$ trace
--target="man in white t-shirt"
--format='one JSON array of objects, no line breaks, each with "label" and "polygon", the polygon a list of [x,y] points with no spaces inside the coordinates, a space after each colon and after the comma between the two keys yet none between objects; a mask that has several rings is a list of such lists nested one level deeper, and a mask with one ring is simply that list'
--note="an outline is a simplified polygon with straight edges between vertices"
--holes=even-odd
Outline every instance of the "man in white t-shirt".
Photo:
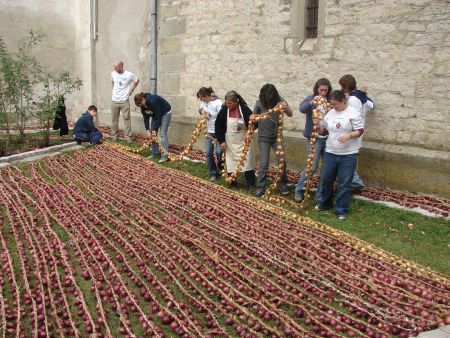
[{"label": "man in white t-shirt", "polygon": [[112,101],[111,105],[112,127],[112,132],[111,136],[113,141],[117,141],[117,135],[120,112],[122,111],[123,121],[124,119],[125,138],[128,143],[131,143],[131,129],[130,106],[129,97],[138,85],[139,81],[138,77],[133,73],[124,70],[123,61],[118,61],[113,64],[115,70],[111,73],[112,85]]}]

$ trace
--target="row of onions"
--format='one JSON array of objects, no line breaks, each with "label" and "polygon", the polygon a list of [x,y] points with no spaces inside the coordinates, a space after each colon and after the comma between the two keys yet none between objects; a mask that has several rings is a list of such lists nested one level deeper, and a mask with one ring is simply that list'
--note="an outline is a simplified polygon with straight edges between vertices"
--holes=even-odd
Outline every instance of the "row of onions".
[{"label": "row of onions", "polygon": [[335,230],[261,201],[233,193],[216,185],[158,165],[108,143],[85,151],[51,157],[28,165],[27,171],[11,166],[0,170],[0,220],[4,226],[0,230],[0,336],[30,337],[65,336],[153,336],[210,337],[217,336],[330,337],[353,336],[386,337],[393,335],[406,337],[450,323],[450,283],[446,277],[391,255]]}]

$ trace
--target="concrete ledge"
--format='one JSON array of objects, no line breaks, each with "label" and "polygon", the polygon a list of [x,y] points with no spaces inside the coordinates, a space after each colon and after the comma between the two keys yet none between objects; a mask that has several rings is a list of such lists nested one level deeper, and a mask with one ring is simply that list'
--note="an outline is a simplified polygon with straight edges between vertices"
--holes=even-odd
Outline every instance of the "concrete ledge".
[{"label": "concrete ledge", "polygon": [[450,336],[450,325],[448,325],[438,328],[438,329],[426,332],[424,332],[418,335],[418,338],[449,338]]},{"label": "concrete ledge", "polygon": [[30,151],[17,154],[5,157],[1,157],[0,159],[0,163],[8,163],[16,161],[25,159],[31,157],[48,154],[56,152],[77,146],[76,142],[69,142],[63,144],[52,146],[46,148]]},{"label": "concrete ledge", "polygon": [[[364,146],[360,151],[358,167],[358,172],[366,184],[370,186],[406,191],[414,193],[421,193],[450,198],[450,156],[448,152],[417,148],[408,146],[387,144],[364,141]],[[301,170],[305,167],[306,159],[306,141],[301,132],[285,132],[286,150],[287,163],[289,168],[295,170]],[[190,142],[190,137],[196,125],[196,119],[192,117],[180,116],[174,111],[169,130],[169,143],[186,144]],[[134,133],[144,134],[142,116],[132,113],[132,127]],[[104,125],[110,125],[110,115],[106,112],[102,112],[99,121]],[[202,133],[194,147],[195,149],[204,150],[204,138]],[[254,146],[257,151],[257,145],[255,141]]]}]

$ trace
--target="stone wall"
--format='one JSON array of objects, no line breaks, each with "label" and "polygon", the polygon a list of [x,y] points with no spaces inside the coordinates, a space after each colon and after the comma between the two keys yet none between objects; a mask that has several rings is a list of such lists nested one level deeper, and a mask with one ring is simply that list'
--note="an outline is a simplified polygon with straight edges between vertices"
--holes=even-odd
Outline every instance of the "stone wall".
[{"label": "stone wall", "polygon": [[314,82],[321,77],[328,77],[337,89],[339,77],[349,72],[356,77],[358,84],[368,86],[370,96],[374,98],[377,108],[367,116],[366,141],[405,145],[449,151],[450,143],[445,141],[450,130],[449,114],[450,78],[450,2],[442,0],[382,0],[374,2],[362,0],[329,0],[320,2],[325,20],[322,34],[318,39],[313,51],[301,51],[292,42],[292,1],[283,0],[277,1],[246,0],[242,1],[162,1],[160,39],[160,94],[176,97],[181,107],[177,114],[196,115],[196,92],[202,85],[212,86],[221,98],[229,89],[237,89],[252,106],[263,83],[271,82],[296,110],[292,119],[287,124],[288,130],[301,131],[305,120],[298,110],[298,102],[311,92]]}]

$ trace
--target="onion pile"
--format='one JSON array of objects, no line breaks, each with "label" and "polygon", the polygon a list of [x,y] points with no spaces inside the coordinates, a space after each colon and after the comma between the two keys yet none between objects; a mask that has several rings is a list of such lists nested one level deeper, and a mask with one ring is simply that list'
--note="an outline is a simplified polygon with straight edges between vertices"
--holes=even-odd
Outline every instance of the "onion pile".
[{"label": "onion pile", "polygon": [[221,336],[328,337],[351,336],[386,337],[393,335],[406,337],[450,323],[450,283],[448,278],[394,256],[338,231],[256,199],[236,194],[216,185],[158,165],[106,143],[84,151],[50,157],[30,164],[25,171],[12,166],[0,170],[0,274],[0,336],[93,336],[102,337],[125,336],[155,336],[206,337]]}]

